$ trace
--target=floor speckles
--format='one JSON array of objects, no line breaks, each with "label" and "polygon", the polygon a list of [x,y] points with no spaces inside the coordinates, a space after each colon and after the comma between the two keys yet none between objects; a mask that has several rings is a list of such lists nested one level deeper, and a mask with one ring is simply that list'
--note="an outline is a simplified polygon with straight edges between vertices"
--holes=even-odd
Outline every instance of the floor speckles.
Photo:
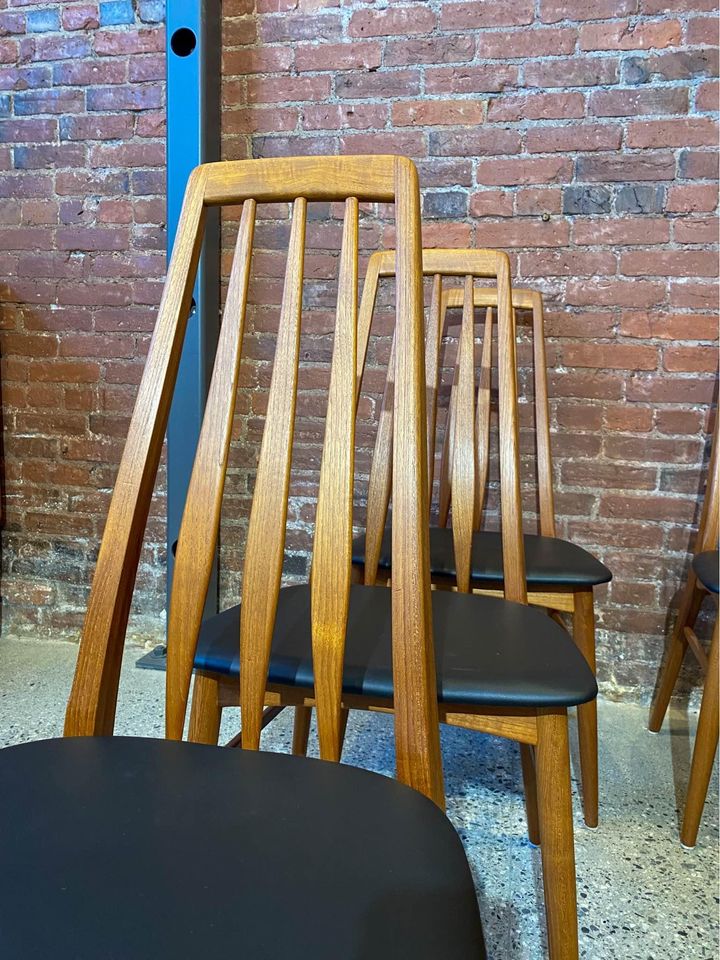
[{"label": "floor speckles", "polygon": [[[576,834],[580,952],[584,960],[711,960],[718,956],[718,794],[717,771],[713,778],[696,849],[684,850],[678,840],[679,815],[683,807],[696,718],[675,709],[658,736],[647,733],[647,709],[630,705],[599,702],[601,788],[599,829],[590,831],[583,825],[577,781],[573,782]],[[475,876],[491,960],[540,960],[546,952],[540,854],[527,840],[519,756],[516,745],[449,727],[443,733],[448,814],[461,835]],[[77,648],[69,644],[1,641],[0,646],[0,745],[61,735],[63,715]],[[134,669],[141,650],[130,648],[125,657],[116,731],[123,734],[162,736],[164,674]],[[349,723],[343,760],[388,774],[393,772],[392,720],[386,716],[354,713]],[[292,716],[288,710],[264,732],[264,748],[289,751]],[[222,735],[227,740],[238,730],[238,711],[226,711]],[[574,720],[571,730],[573,776],[578,770]],[[310,753],[316,752],[312,733]]]}]

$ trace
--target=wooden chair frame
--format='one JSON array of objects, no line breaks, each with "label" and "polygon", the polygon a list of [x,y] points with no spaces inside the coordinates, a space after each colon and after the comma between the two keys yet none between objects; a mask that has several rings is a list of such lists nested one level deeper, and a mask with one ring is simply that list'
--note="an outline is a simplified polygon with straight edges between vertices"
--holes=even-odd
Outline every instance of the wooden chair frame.
[{"label": "wooden chair frame", "polygon": [[[715,756],[717,752],[719,732],[719,681],[718,620],[717,611],[708,655],[693,629],[703,601],[709,592],[700,581],[691,565],[680,603],[676,622],[671,637],[666,661],[660,672],[658,686],[649,721],[649,730],[658,733],[661,727],[688,647],[692,650],[705,676],[701,707],[692,759],[686,804],[680,835],[681,843],[687,847],[695,846]],[[720,419],[716,417],[705,497],[694,552],[698,554],[717,549],[719,528],[720,498]]]},{"label": "wooden chair frame", "polygon": [[[439,721],[520,742],[530,836],[541,847],[549,945],[551,960],[572,960],[578,956],[576,888],[567,719],[566,708],[524,708],[450,707],[438,704]],[[523,548],[519,468],[515,345],[509,258],[496,251],[474,250],[470,251],[426,251],[424,270],[436,275],[430,324],[440,313],[441,275],[464,277],[463,374],[459,389],[472,390],[473,305],[472,294],[474,277],[498,279],[498,343],[506,362],[499,369],[500,428],[507,441],[501,449],[500,470],[504,495],[501,504],[506,598],[527,604]],[[407,443],[397,431],[397,393],[402,387],[402,371],[396,331],[396,347],[390,361],[379,424],[370,483],[387,498],[368,525],[377,522],[382,532],[391,491],[393,499],[393,539],[397,513],[395,471],[398,457],[397,442]],[[238,704],[236,684],[226,676],[201,672],[196,677],[189,739],[217,743],[221,709]],[[395,253],[391,252],[371,256],[359,311],[356,398],[366,353],[377,287],[377,278],[383,271],[396,276]],[[316,703],[313,691],[275,686],[267,689],[265,703],[267,709],[292,705],[297,707],[293,751],[305,753],[311,709]],[[341,733],[350,708],[395,713],[397,723],[398,703],[342,694]],[[427,350],[426,372],[435,362],[432,343]],[[426,528],[429,515],[429,497],[422,506]],[[393,566],[391,588],[397,588],[397,572]],[[431,403],[426,406],[428,420],[435,405]],[[423,465],[426,478],[429,473],[426,460]],[[466,470],[474,470],[471,457]]]},{"label": "wooden chair frame", "polygon": [[[241,203],[243,207],[220,338],[178,544],[169,619],[166,736],[182,738],[194,654],[217,536],[241,353],[256,203],[293,202],[293,217],[274,369],[247,542],[241,632],[243,746],[258,749],[265,700],[268,660],[281,575],[298,363],[306,208],[308,199],[345,203],[336,328],[317,513],[312,586],[313,651],[322,755],[337,760],[340,752],[340,688],[351,569],[353,454],[357,333],[358,206],[363,201],[395,204],[398,253],[396,360],[400,380],[394,396],[394,418],[399,425],[394,448],[393,493],[398,519],[393,535],[396,568],[392,602],[393,657],[397,777],[444,805],[428,572],[427,489],[419,190],[416,168],[406,157],[389,156],[268,159],[205,164],[190,176],[158,316],[117,477],[91,591],[66,718],[65,735],[109,735],[113,730],[122,651],[139,558],[188,316],[207,207]],[[200,677],[199,699],[209,695]]]},{"label": "wooden chair frame", "polygon": [[[474,433],[472,422],[456,423],[454,414],[459,366],[459,357],[451,396],[439,484],[440,525],[447,524],[451,492],[451,476],[466,489],[457,500],[469,503],[468,483],[476,485],[473,513],[464,508],[453,513],[453,532],[458,580],[433,577],[434,586],[470,590],[470,561],[473,531],[479,528],[487,480],[490,406],[491,344],[492,321],[490,309],[498,306],[498,292],[492,288],[474,288],[474,307],[487,307]],[[539,505],[539,534],[549,537],[556,537],[543,303],[541,295],[533,290],[512,289],[512,310],[532,310],[535,422],[537,441],[537,466]],[[426,339],[426,380],[429,489],[432,497],[438,395],[440,375],[440,349],[448,309],[463,307],[465,291],[460,287],[443,290],[436,276],[445,268],[478,251],[423,250],[423,274],[434,278]],[[378,581],[378,564],[387,517],[391,482],[390,459],[392,420],[388,402],[383,401],[368,491],[366,545],[364,581],[369,584]],[[552,589],[527,584],[527,602],[555,611],[572,614],[572,637],[591,668],[596,671],[594,595],[592,587],[570,586]],[[584,820],[588,827],[598,826],[598,762],[597,703],[593,700],[577,708]],[[380,278],[394,276],[393,251],[374,253],[368,265],[360,313],[360,349],[367,343]],[[509,597],[502,584],[472,584],[473,593]],[[472,479],[465,450],[476,449]],[[459,428],[466,442],[454,443]],[[383,571],[380,581],[389,578]]]}]

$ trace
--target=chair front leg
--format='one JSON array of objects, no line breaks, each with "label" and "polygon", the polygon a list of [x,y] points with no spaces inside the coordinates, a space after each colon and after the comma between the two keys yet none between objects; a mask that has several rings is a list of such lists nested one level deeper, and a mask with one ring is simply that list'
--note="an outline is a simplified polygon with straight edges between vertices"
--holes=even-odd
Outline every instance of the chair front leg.
[{"label": "chair front leg", "polygon": [[550,960],[578,960],[577,900],[571,792],[567,713],[565,709],[538,710],[537,722],[538,740],[536,750],[536,765],[538,796],[538,808],[549,953]]},{"label": "chair front leg", "polygon": [[681,841],[684,846],[691,847],[695,845],[710,778],[718,744],[718,710],[719,706],[718,685],[718,671],[720,667],[718,653],[718,623],[716,619],[708,661],[708,669],[703,694],[693,755],[685,810],[681,833]]},{"label": "chair front leg", "polygon": [[217,745],[219,736],[221,713],[219,682],[210,675],[199,672],[195,674],[188,739],[192,742]]},{"label": "chair front leg", "polygon": [[[598,754],[597,701],[594,699],[587,703],[579,705],[577,709],[584,820],[588,827],[598,827]],[[594,673],[596,669],[595,642],[595,621],[592,589],[576,591],[574,595],[573,630],[573,639]]]},{"label": "chair front leg", "polygon": [[686,626],[694,626],[705,592],[699,588],[696,576],[691,569],[688,576],[688,581],[681,601],[675,626],[672,635],[666,663],[661,670],[658,687],[649,722],[649,731],[658,732],[662,724],[682,663],[688,645],[684,632]]}]

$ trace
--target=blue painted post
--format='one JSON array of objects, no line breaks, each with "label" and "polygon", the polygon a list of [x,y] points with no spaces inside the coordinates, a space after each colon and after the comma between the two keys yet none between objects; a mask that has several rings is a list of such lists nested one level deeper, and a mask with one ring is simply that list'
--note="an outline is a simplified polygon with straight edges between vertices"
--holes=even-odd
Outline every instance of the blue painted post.
[{"label": "blue painted post", "polygon": [[[167,55],[167,205],[168,255],[172,248],[188,176],[197,164],[220,159],[220,4],[211,0],[168,0],[166,16]],[[174,566],[173,547],[177,539],[205,404],[219,328],[219,211],[208,210],[206,232],[194,293],[194,305],[190,315],[168,427],[167,496],[167,596],[169,601]],[[217,562],[208,592],[206,615],[218,611]]]}]

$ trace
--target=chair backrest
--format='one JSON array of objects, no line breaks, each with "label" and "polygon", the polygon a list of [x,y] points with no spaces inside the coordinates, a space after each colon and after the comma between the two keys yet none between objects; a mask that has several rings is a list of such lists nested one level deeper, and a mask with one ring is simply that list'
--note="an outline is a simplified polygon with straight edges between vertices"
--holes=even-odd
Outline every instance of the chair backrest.
[{"label": "chair backrest", "polygon": [[[556,535],[553,476],[550,433],[549,402],[543,304],[541,294],[536,291],[512,288],[513,319],[517,311],[529,311],[532,318],[532,358],[534,397],[534,420],[536,444],[536,468],[539,510],[539,534],[552,538]],[[476,434],[476,459],[478,466],[476,492],[476,522],[479,527],[486,492],[489,461],[491,365],[492,309],[497,307],[497,291],[493,288],[476,288],[474,292],[475,307],[486,307],[486,314],[477,401]],[[439,496],[439,521],[441,526],[446,526],[451,498],[452,430],[447,428],[444,435]],[[463,290],[459,286],[444,291],[441,308],[441,325],[444,333],[448,322],[444,319],[448,309],[463,307]],[[454,415],[454,390],[452,390],[448,424]],[[434,431],[429,437],[429,444],[434,448],[435,436]],[[430,480],[432,492],[432,474]]]},{"label": "chair backrest", "polygon": [[[474,407],[475,350],[474,278],[493,278],[497,280],[496,297],[497,314],[501,511],[505,595],[508,599],[527,602],[519,473],[517,383],[510,263],[506,254],[491,250],[429,250],[423,251],[423,275],[434,277],[426,337],[426,373],[428,454],[428,475],[432,477],[437,398],[440,376],[440,350],[445,318],[442,283],[444,277],[465,277],[462,292],[463,314],[456,374],[456,414],[451,425],[452,445],[453,533],[458,590],[469,591],[472,533],[476,526],[477,508],[476,482],[478,467],[475,450],[476,415]],[[393,392],[400,387],[399,368],[391,356],[368,485],[364,575],[366,583],[375,583],[392,482],[390,451],[397,434],[394,430]],[[396,275],[393,251],[373,255],[368,266],[360,309],[358,363],[364,360],[380,277]],[[489,380],[485,407],[478,415],[489,420]],[[484,352],[489,350],[490,336],[485,337]],[[395,505],[393,500],[393,532],[395,524]],[[489,355],[484,359],[489,370]]]},{"label": "chair backrest", "polygon": [[238,379],[257,204],[285,202],[294,205],[273,369],[246,544],[240,631],[241,700],[244,748],[257,749],[283,560],[299,358],[307,201],[345,202],[335,332],[317,505],[311,584],[312,644],[321,756],[339,759],[341,682],[350,588],[356,380],[359,202],[395,203],[397,244],[396,363],[400,380],[394,395],[395,438],[393,483],[396,523],[393,533],[394,572],[392,618],[398,777],[443,804],[430,606],[427,520],[428,498],[424,408],[422,291],[419,198],[416,167],[404,157],[370,156],[255,160],[207,164],[195,169],[189,181],[154,333],[122,457],[94,577],[66,719],[66,735],[110,734],[113,728],[122,649],[143,536],[176,377],[201,243],[205,213],[209,207],[243,204],[218,347],[177,547],[168,629],[166,735],[182,738],[195,649],[216,545]]}]

